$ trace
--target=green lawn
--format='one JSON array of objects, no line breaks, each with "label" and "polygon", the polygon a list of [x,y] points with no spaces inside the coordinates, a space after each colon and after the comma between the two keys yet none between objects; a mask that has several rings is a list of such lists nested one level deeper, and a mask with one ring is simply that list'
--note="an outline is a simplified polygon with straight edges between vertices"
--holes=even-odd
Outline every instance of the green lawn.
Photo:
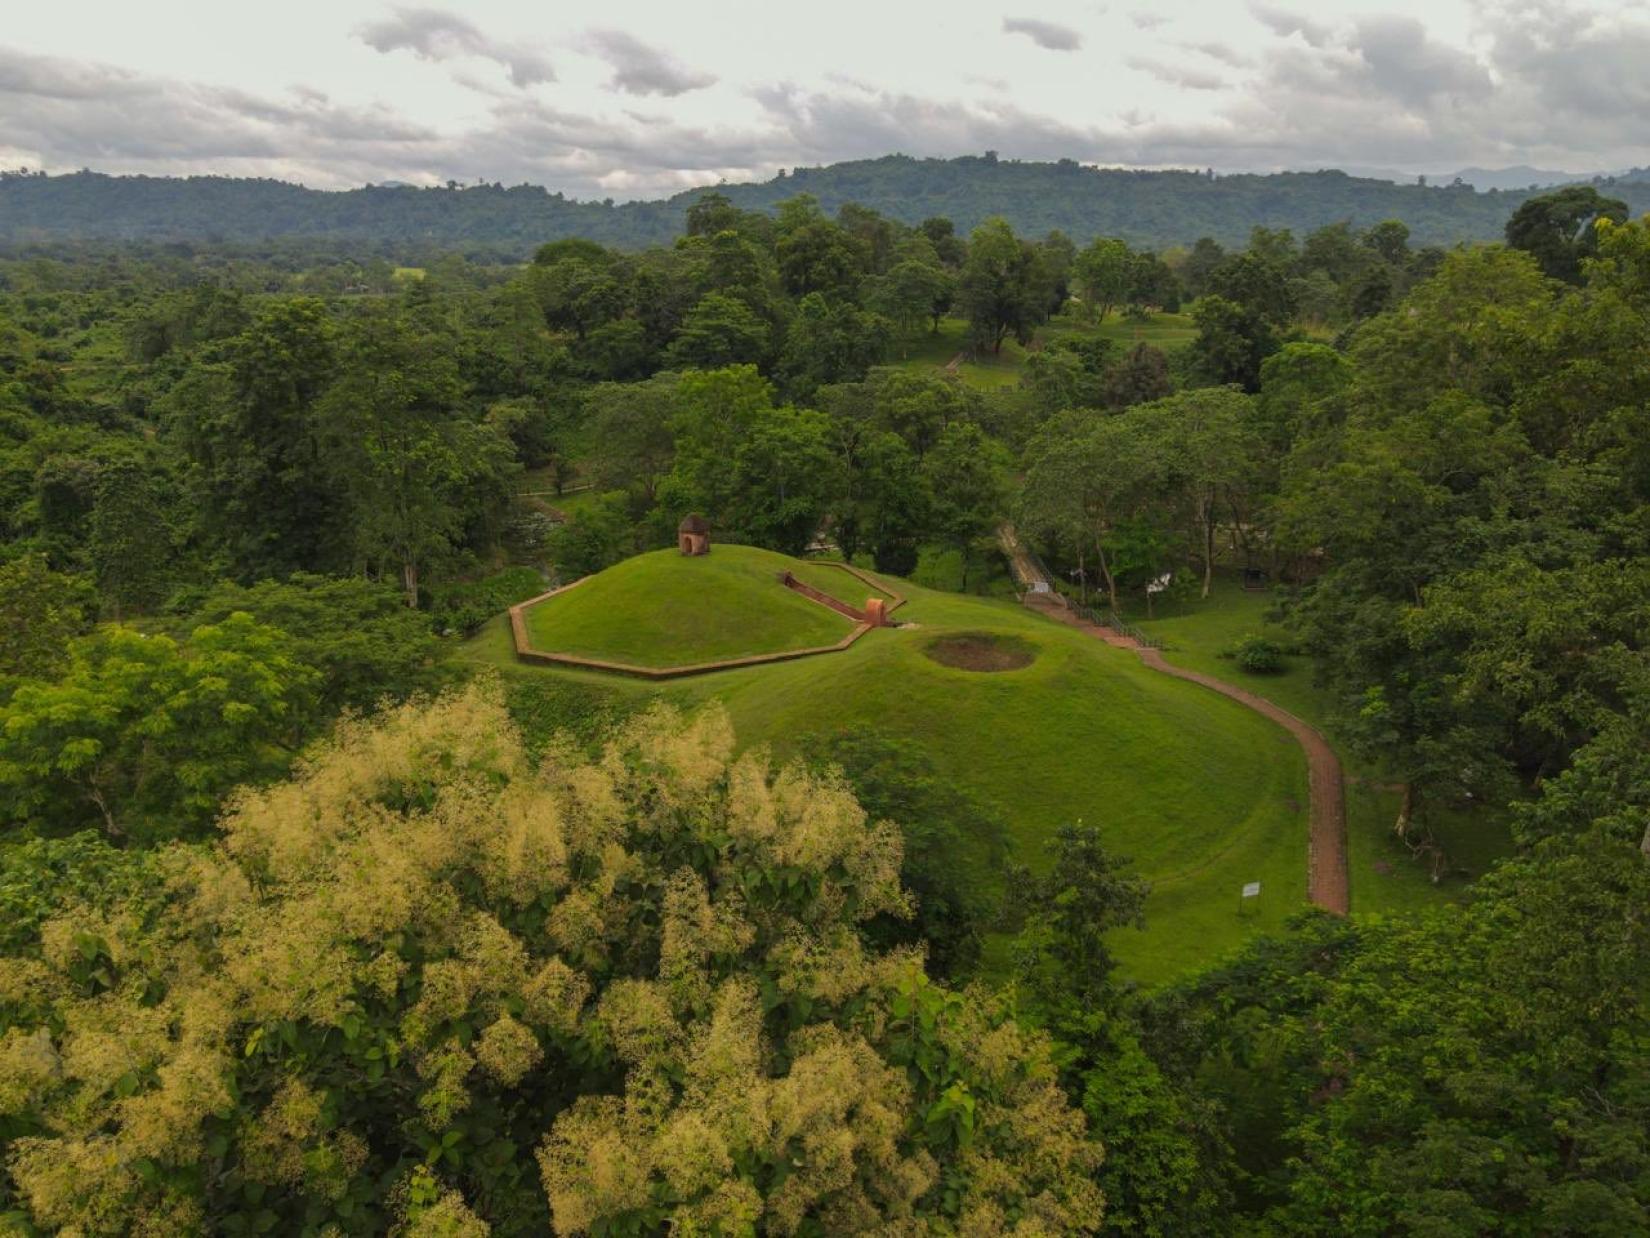
[{"label": "green lawn", "polygon": [[[1187,314],[1158,313],[1142,324],[1128,321],[1114,313],[1098,326],[1083,323],[1068,314],[1055,317],[1036,330],[1031,347],[1040,347],[1062,338],[1097,335],[1117,342],[1119,354],[1141,341],[1171,353],[1190,344],[1198,332]],[[946,366],[958,353],[971,349],[967,324],[961,318],[943,318],[938,331],[895,344],[893,365],[925,373]],[[961,363],[957,372],[963,384],[985,391],[1019,384],[1028,350],[1008,338],[998,354],[985,353]]]},{"label": "green lawn", "polygon": [[[901,368],[924,372],[945,367],[958,353],[971,349],[967,323],[957,318],[942,319],[938,333],[925,333],[911,340],[896,342],[891,362]],[[983,390],[1014,386],[1019,383],[1025,352],[1012,338],[1004,341],[1000,354],[985,353],[960,365],[957,372],[961,381],[966,385]]]},{"label": "green lawn", "polygon": [[[1352,908],[1355,913],[1401,911],[1462,895],[1471,876],[1476,876],[1512,847],[1504,814],[1488,809],[1437,811],[1433,832],[1459,872],[1434,885],[1427,866],[1414,860],[1391,831],[1400,802],[1389,772],[1355,759],[1341,749],[1345,773]],[[1278,600],[1272,591],[1245,591],[1233,575],[1219,574],[1208,601],[1193,596],[1162,608],[1168,612],[1150,620],[1135,612],[1127,617],[1166,644],[1165,655],[1171,662],[1230,680],[1276,703],[1324,732],[1334,743],[1335,735],[1329,724],[1335,703],[1328,692],[1314,685],[1305,658],[1292,657],[1280,675],[1249,675],[1220,654],[1247,633],[1264,634],[1287,644],[1288,634],[1266,618]]]},{"label": "green lawn", "polygon": [[1046,344],[1056,339],[1085,335],[1097,335],[1116,342],[1119,353],[1143,342],[1170,353],[1185,347],[1195,339],[1197,330],[1189,315],[1177,313],[1156,313],[1143,323],[1130,321],[1114,311],[1098,326],[1084,323],[1070,315],[1059,315],[1038,329],[1037,338]]},{"label": "green lawn", "polygon": [[[1146,670],[1135,658],[1005,601],[943,594],[900,581],[909,602],[896,617],[912,626],[872,632],[844,653],[702,676],[664,686],[513,663],[505,624],[495,622],[466,644],[465,655],[515,675],[560,675],[630,694],[658,694],[690,708],[713,697],[726,704],[742,745],[769,744],[783,756],[806,735],[868,725],[921,743],[943,774],[1001,807],[1013,830],[1016,861],[1044,864],[1046,842],[1058,824],[1079,819],[1101,825],[1111,846],[1153,882],[1146,932],[1119,932],[1116,947],[1129,973],[1148,983],[1168,979],[1223,955],[1250,934],[1277,924],[1305,903],[1305,760],[1285,732],[1251,712],[1206,690]],[[1036,647],[1037,659],[1024,669],[988,674],[946,667],[923,655],[923,646],[947,630],[1015,635]],[[625,595],[602,589],[601,631],[614,629],[613,611],[650,603],[627,584]],[[1239,915],[1239,888],[1258,879],[1264,891],[1255,915]],[[614,570],[644,583],[660,557],[644,556]],[[707,559],[673,561],[694,568],[745,557],[718,546]],[[999,969],[1004,961],[999,941],[989,963]]]},{"label": "green lawn", "polygon": [[687,558],[672,548],[637,556],[527,611],[529,635],[535,648],[657,667],[688,664],[837,643],[854,628],[851,620],[780,585],[777,575],[795,564],[789,557],[750,547],[721,545],[706,556]]},{"label": "green lawn", "polygon": [[796,579],[851,606],[863,609],[866,600],[874,596],[890,601],[894,594],[887,589],[871,587],[852,574],[837,567],[830,566],[823,560],[795,560],[788,566]]}]

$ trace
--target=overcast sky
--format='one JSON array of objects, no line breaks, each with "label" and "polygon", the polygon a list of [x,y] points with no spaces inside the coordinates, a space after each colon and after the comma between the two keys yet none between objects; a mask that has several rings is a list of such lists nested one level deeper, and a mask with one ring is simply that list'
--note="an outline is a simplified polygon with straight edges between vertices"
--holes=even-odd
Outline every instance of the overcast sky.
[{"label": "overcast sky", "polygon": [[763,179],[781,169],[896,152],[943,156],[997,149],[1004,158],[1074,158],[1089,164],[1255,170],[1352,166],[1439,174],[1471,164],[1587,171],[1650,164],[1650,0],[1376,0],[1377,8],[1328,0],[1175,0],[1158,4],[1041,0],[992,5],[976,0],[698,0],[606,0],[593,4],[528,4],[494,0],[438,5],[319,0],[255,4],[221,0],[12,0],[0,25],[0,166],[121,172],[269,175],[329,189],[382,180],[538,182],[580,197],[650,197],[717,180]]}]

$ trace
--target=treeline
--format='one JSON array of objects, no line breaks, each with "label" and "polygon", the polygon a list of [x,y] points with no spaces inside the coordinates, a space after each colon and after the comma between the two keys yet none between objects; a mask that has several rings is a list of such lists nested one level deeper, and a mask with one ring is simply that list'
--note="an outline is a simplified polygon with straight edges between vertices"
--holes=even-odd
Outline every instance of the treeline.
[{"label": "treeline", "polygon": [[[1196,171],[1133,171],[1084,167],[1069,159],[1051,163],[1004,160],[990,153],[945,160],[896,155],[791,171],[764,183],[716,186],[739,208],[769,212],[799,193],[813,194],[831,212],[852,202],[912,226],[928,216],[947,215],[964,233],[997,215],[1024,233],[1064,232],[1081,241],[1114,235],[1140,247],[1160,249],[1207,235],[1228,246],[1242,243],[1254,226],[1304,232],[1340,221],[1362,231],[1388,218],[1405,221],[1419,243],[1445,245],[1497,238],[1507,216],[1537,190],[1475,192],[1469,185],[1400,185],[1332,171],[1218,176]],[[523,258],[547,239],[581,237],[628,250],[668,243],[680,233],[685,211],[707,191],[694,189],[661,201],[581,203],[536,186],[369,187],[325,193],[275,181],[219,177],[161,178],[80,173],[60,176],[0,175],[0,241],[14,244],[70,239],[262,242],[282,238],[328,238],[362,245],[437,246]],[[1650,209],[1650,182],[1634,177],[1611,188],[1640,211]]]}]

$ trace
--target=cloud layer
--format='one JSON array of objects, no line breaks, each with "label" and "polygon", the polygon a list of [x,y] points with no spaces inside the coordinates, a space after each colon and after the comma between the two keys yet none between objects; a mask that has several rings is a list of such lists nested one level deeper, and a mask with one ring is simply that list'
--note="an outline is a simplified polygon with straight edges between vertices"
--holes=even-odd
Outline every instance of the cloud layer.
[{"label": "cloud layer", "polygon": [[434,9],[397,7],[390,17],[364,25],[357,30],[357,37],[380,52],[407,50],[428,61],[438,62],[469,56],[493,61],[505,67],[513,84],[522,88],[556,80],[556,75],[548,60],[534,50],[499,41],[486,36],[472,23],[458,15]]},{"label": "cloud layer", "polygon": [[[1642,116],[1650,109],[1650,23],[1641,7],[1589,11],[1564,0],[1476,0],[1469,37],[1446,39],[1414,17],[1391,13],[1339,18],[1269,0],[1256,0],[1240,40],[1172,21],[1159,35],[1135,29],[1135,15],[1089,16],[1081,29],[1031,17],[1004,17],[996,44],[1004,90],[962,65],[947,80],[895,67],[882,77],[794,72],[752,52],[747,73],[689,63],[616,25],[568,33],[551,48],[495,37],[467,18],[430,8],[401,8],[354,28],[354,40],[388,56],[413,56],[468,103],[446,121],[357,94],[348,101],[306,85],[275,92],[193,81],[0,45],[0,164],[142,172],[274,175],[330,187],[385,180],[538,182],[580,196],[651,196],[717,180],[766,177],[779,168],[900,152],[942,156],[996,149],[1005,157],[1056,158],[1138,166],[1212,166],[1224,170],[1357,165],[1444,172],[1466,164],[1607,168],[1646,163]],[[1074,100],[1096,74],[1123,82],[1127,105],[1038,108],[1004,58],[1002,32],[1063,55],[1042,58],[1051,73],[1070,73]]]},{"label": "cloud layer", "polygon": [[589,46],[612,67],[612,88],[634,95],[659,95],[673,97],[713,85],[717,79],[715,75],[686,67],[664,52],[621,30],[595,30],[588,36]]},{"label": "cloud layer", "polygon": [[1063,51],[1074,51],[1079,49],[1083,42],[1081,33],[1070,27],[1051,22],[1028,17],[1004,17],[1001,28],[1007,33],[1024,35],[1037,45],[1048,50]]}]

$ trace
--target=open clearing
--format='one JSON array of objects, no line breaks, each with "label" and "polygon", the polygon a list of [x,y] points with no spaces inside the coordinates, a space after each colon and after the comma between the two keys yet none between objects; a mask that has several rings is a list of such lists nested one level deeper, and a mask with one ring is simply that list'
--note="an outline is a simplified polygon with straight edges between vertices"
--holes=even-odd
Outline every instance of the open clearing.
[{"label": "open clearing", "polygon": [[1187,346],[1198,334],[1188,314],[1157,313],[1143,322],[1129,321],[1114,313],[1099,325],[1085,324],[1070,316],[1057,316],[1037,329],[1028,349],[1011,339],[1004,340],[1001,352],[972,354],[968,325],[960,318],[942,318],[939,330],[896,345],[891,363],[901,368],[925,372],[946,368],[959,354],[966,354],[954,371],[965,385],[986,391],[1018,385],[1028,353],[1059,339],[1097,336],[1114,341],[1118,357],[1138,343],[1145,343],[1171,353]]},{"label": "open clearing", "polygon": [[[766,744],[786,756],[802,736],[871,727],[924,745],[940,773],[1002,808],[1012,831],[1015,860],[1039,867],[1046,862],[1046,844],[1057,825],[1078,819],[1100,825],[1110,846],[1153,882],[1146,932],[1121,931],[1114,943],[1129,973],[1146,982],[1162,981],[1209,962],[1254,933],[1274,927],[1305,905],[1307,766],[1290,735],[1242,706],[1144,668],[1135,657],[1001,600],[942,594],[900,581],[909,602],[896,616],[913,626],[872,631],[845,652],[766,666],[708,674],[662,687],[591,673],[520,665],[513,657],[507,626],[501,617],[467,643],[468,655],[514,676],[551,676],[596,694],[659,696],[689,708],[713,698],[724,702],[742,745]],[[630,601],[660,613],[659,601],[642,598],[665,551],[620,564],[617,589],[579,587],[567,599],[589,589],[576,626],[588,644],[610,654],[626,639],[615,633],[638,625]],[[1035,650],[1035,661],[1017,671],[991,674],[941,665],[925,652],[931,640],[950,634],[1004,638]],[[740,608],[703,608],[704,597],[677,593],[674,607],[696,607],[733,632],[694,628],[694,658],[716,643],[733,653],[751,651]],[[747,567],[770,582],[791,560],[753,551]],[[1263,894],[1250,915],[1239,914],[1239,889],[1250,880],[1263,882]],[[686,660],[687,647],[655,638],[641,653]],[[694,567],[745,558],[717,545],[705,559],[674,561]],[[830,620],[847,621],[774,585],[775,592]],[[988,953],[987,966],[1003,973],[1008,961],[999,941]]]},{"label": "open clearing", "polygon": [[[1434,832],[1457,872],[1435,885],[1426,864],[1416,861],[1392,833],[1400,796],[1390,787],[1390,773],[1360,761],[1337,745],[1344,766],[1351,904],[1353,914],[1416,909],[1465,894],[1469,881],[1512,850],[1505,814],[1492,809],[1434,810]],[[1272,590],[1245,591],[1233,575],[1221,573],[1209,600],[1191,598],[1163,605],[1154,620],[1132,611],[1124,616],[1165,644],[1165,661],[1226,680],[1272,701],[1335,739],[1331,722],[1336,704],[1329,693],[1313,684],[1306,658],[1289,657],[1281,674],[1248,675],[1221,654],[1247,634],[1265,635],[1287,645],[1289,635],[1268,619],[1280,596]]]}]

